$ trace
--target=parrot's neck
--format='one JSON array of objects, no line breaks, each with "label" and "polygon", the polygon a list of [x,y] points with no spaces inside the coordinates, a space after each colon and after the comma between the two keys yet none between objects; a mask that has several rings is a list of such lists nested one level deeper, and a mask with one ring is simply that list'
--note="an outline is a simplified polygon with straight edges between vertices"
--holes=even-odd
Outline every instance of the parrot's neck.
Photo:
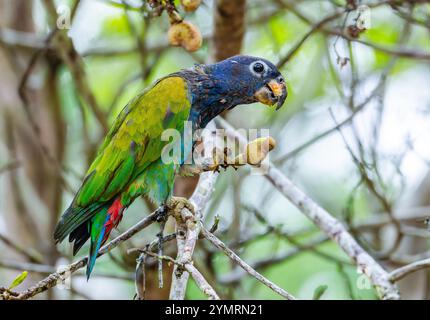
[{"label": "parrot's neck", "polygon": [[224,111],[231,109],[239,104],[243,103],[243,96],[234,93],[230,84],[226,82],[225,78],[216,76],[208,71],[207,67],[198,65],[192,69],[183,70],[173,75],[178,75],[184,78],[188,84],[192,102],[190,115],[190,119],[193,123],[195,129],[204,128],[211,120]]}]

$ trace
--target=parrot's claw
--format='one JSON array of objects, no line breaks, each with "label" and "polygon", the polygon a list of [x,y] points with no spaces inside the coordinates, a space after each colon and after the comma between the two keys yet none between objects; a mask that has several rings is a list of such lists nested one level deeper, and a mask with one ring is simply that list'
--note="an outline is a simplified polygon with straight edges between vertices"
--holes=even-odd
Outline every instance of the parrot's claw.
[{"label": "parrot's claw", "polygon": [[220,170],[223,169],[225,170],[223,171],[227,171],[228,168],[231,167],[235,170],[237,171],[241,165],[242,164],[232,164],[228,163],[224,164],[222,163],[218,163],[209,167],[209,171],[220,173]]},{"label": "parrot's claw", "polygon": [[181,197],[172,197],[166,202],[166,206],[169,210],[173,210],[174,213],[179,215],[184,208],[188,209],[193,215],[195,214],[195,210],[193,205],[192,204],[188,199]]},{"label": "parrot's claw", "polygon": [[169,209],[167,205],[166,204],[162,204],[157,211],[157,214],[155,218],[157,222],[162,222],[167,220]]},{"label": "parrot's claw", "polygon": [[214,173],[220,173],[220,168],[224,167],[220,164],[218,163],[216,164],[212,164],[214,165],[209,166],[209,170],[207,171],[212,171]]},{"label": "parrot's claw", "polygon": [[221,162],[220,162],[214,158],[213,157],[213,161],[214,163],[209,165],[207,171],[212,171],[213,173],[218,172],[216,173],[220,173],[220,169],[223,168],[225,169],[225,165]]}]

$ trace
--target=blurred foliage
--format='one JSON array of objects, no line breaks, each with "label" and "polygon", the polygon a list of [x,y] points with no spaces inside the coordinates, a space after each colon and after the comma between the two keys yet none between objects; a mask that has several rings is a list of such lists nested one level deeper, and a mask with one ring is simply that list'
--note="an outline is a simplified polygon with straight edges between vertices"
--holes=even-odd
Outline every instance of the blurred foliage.
[{"label": "blurred foliage", "polygon": [[[153,18],[146,22],[139,13],[111,5],[105,1],[85,1],[77,14],[70,36],[81,53],[96,48],[128,51],[121,54],[87,56],[84,60],[90,86],[99,104],[108,114],[110,123],[129,100],[158,78],[179,69],[188,67],[209,55],[207,40],[197,53],[191,54],[180,48],[170,48],[162,53],[151,48],[166,45],[168,24],[166,16]],[[274,160],[334,125],[327,109],[333,108],[339,121],[345,117],[344,104],[335,88],[348,92],[350,62],[343,69],[337,64],[333,47],[335,42],[341,55],[348,55],[348,49],[344,41],[315,32],[303,45],[294,57],[282,67],[289,87],[289,96],[285,107],[278,113],[261,105],[241,106],[230,112],[228,119],[237,127],[269,128],[279,144],[272,156]],[[336,132],[279,165],[281,168],[321,205],[336,216],[355,222],[364,221],[382,209],[364,185],[357,185],[361,179],[339,134]],[[330,260],[312,251],[305,250],[291,258],[261,270],[265,276],[298,298],[345,299],[375,299],[374,289],[359,289],[356,284],[361,275],[337,246],[330,241],[316,247],[319,251],[346,262],[340,266],[338,260]],[[250,23],[276,7],[271,1],[249,0],[248,23],[242,53],[262,56],[275,62],[284,56],[304,35],[311,27],[291,12],[279,9],[260,23]],[[69,71],[63,67],[60,78],[60,94],[63,117],[66,121],[67,132],[66,164],[80,175],[86,170],[85,143],[99,144],[101,131],[90,109],[78,96]],[[261,177],[248,177],[236,188],[243,202],[260,208],[271,224],[281,223],[283,231],[293,234],[301,230],[310,230],[294,240],[303,243],[319,232]],[[405,22],[386,6],[372,10],[372,27],[363,34],[361,39],[389,48],[397,45]],[[354,43],[352,48],[359,77],[370,79],[359,90],[358,99],[363,100],[370,91],[376,77],[392,58],[389,54]],[[233,219],[234,205],[232,175],[246,175],[247,170],[229,171],[221,174],[212,202],[206,214],[208,226],[214,214],[218,213],[221,217],[220,230],[228,229]],[[284,238],[271,234],[251,241],[236,251],[243,259],[250,262],[270,257],[296,247]],[[215,289],[225,296],[238,299],[279,299],[280,297],[251,278],[245,277],[229,286],[220,284]],[[411,72],[423,82],[429,81],[429,65],[420,61],[399,59],[390,74],[390,81],[401,80],[406,73]],[[321,18],[335,7],[343,7],[347,1],[300,1],[298,7],[312,18]],[[186,18],[199,26],[203,35],[211,35],[212,1],[205,1],[196,13],[186,14]],[[430,51],[429,30],[418,26],[411,26],[408,47]],[[241,231],[239,235],[244,237],[261,232],[266,228],[248,212],[241,211]],[[150,210],[140,201],[128,210],[120,229],[125,230]],[[217,276],[221,277],[236,269],[224,255],[215,253],[212,263]],[[101,258],[97,266],[99,273],[124,274],[124,270],[106,256]],[[143,71],[141,58],[136,51],[136,37],[134,31],[147,48],[146,63],[150,68],[147,78],[138,77]],[[407,192],[419,184],[417,168],[401,167],[407,180]],[[134,294],[134,284],[130,280],[115,293],[117,298],[131,298]],[[384,180],[394,199],[402,197],[393,179],[382,173]],[[151,228],[143,234],[143,239],[132,240],[133,245],[143,244],[153,239],[157,228]],[[203,299],[203,295],[191,280],[186,296],[191,299]],[[81,288],[103,286],[99,279],[80,284]],[[80,176],[68,175],[68,180],[76,190],[80,182]],[[359,121],[368,123],[375,115],[363,114]],[[63,196],[63,209],[70,202],[72,194]],[[389,158],[389,153],[380,148],[381,157]],[[410,93],[414,91],[413,84],[404,83]],[[43,14],[39,14],[39,25],[44,25]],[[201,253],[196,253],[198,263],[206,263],[199,260]],[[65,245],[61,249],[68,253],[70,249]],[[336,72],[334,78],[329,61]],[[0,283],[5,282],[0,271]],[[88,24],[94,25],[85,32]],[[397,145],[404,146],[399,140]]]}]

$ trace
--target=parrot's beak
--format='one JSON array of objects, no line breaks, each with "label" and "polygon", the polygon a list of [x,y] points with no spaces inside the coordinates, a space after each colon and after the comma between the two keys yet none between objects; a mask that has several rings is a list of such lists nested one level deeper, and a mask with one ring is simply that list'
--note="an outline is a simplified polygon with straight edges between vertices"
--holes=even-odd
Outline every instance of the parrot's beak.
[{"label": "parrot's beak", "polygon": [[287,88],[284,82],[283,83],[279,83],[279,82],[275,80],[271,80],[267,85],[271,90],[273,94],[276,98],[276,104],[277,102],[276,110],[279,110],[283,105],[287,97],[288,93]]},{"label": "parrot's beak", "polygon": [[270,80],[267,84],[258,90],[255,95],[257,101],[270,106],[276,104],[276,110],[280,109],[284,103],[287,97],[288,93],[287,88],[284,82],[280,83],[276,80]]}]

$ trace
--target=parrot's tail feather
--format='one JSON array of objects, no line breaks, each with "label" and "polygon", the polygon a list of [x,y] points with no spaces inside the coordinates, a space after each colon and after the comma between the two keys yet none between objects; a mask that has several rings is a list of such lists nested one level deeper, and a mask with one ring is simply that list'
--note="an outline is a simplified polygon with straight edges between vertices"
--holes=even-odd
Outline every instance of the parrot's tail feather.
[{"label": "parrot's tail feather", "polygon": [[87,278],[89,278],[94,267],[98,252],[100,248],[107,240],[112,229],[116,227],[122,218],[124,208],[119,197],[107,202],[93,204],[85,208],[81,208],[71,205],[63,215],[55,230],[54,237],[57,243],[63,241],[69,234],[69,242],[73,242],[73,255],[75,255],[89,239],[91,240],[90,251],[88,258],[87,269]]},{"label": "parrot's tail feather", "polygon": [[106,230],[105,235],[105,239],[104,237],[103,242],[105,242],[113,228],[116,228],[120,222],[122,218],[123,212],[125,208],[122,204],[120,199],[118,197],[111,205],[108,210],[108,218],[105,224]]},{"label": "parrot's tail feather", "polygon": [[85,208],[75,207],[73,204],[65,211],[55,229],[54,234],[54,238],[57,244],[61,242],[70,234],[76,229],[93,217],[101,207],[107,204],[105,203],[95,203]]},{"label": "parrot's tail feather", "polygon": [[[107,214],[107,210],[105,209],[100,212],[92,219],[91,232],[91,243],[90,250],[87,263],[87,267],[86,272],[87,280],[89,280],[91,274],[95,264],[99,249],[104,241],[106,230],[105,224],[109,218]],[[100,224],[103,220],[104,222]]]},{"label": "parrot's tail feather", "polygon": [[75,256],[77,253],[89,238],[90,236],[90,232],[89,228],[90,226],[88,222],[82,224],[70,233],[69,238],[69,242],[74,242],[73,247],[73,255]]},{"label": "parrot's tail feather", "polygon": [[[89,233],[85,233],[84,235],[86,239],[91,238],[91,244],[86,273],[88,279],[89,279],[95,264],[99,249],[107,240],[113,228],[116,227],[121,220],[124,207],[121,203],[120,199],[118,197],[115,201],[108,206],[106,206],[101,210],[91,219],[90,224]],[[75,240],[75,247],[77,243]]]}]

